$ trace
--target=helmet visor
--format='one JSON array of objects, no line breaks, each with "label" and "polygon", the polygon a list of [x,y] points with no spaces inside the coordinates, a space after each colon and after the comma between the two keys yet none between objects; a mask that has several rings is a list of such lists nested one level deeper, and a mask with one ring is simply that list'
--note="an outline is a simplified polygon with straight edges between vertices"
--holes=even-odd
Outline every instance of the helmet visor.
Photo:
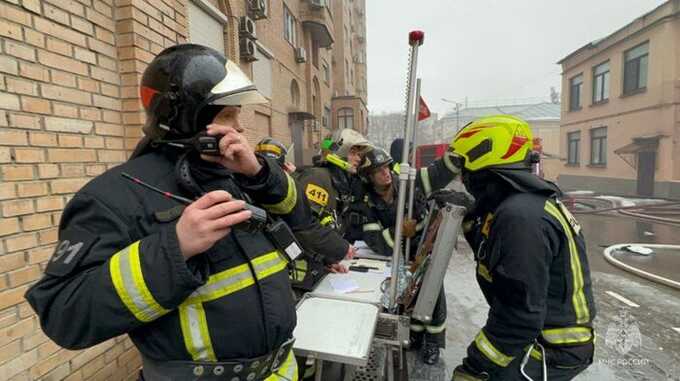
[{"label": "helmet visor", "polygon": [[269,102],[257,89],[255,86],[240,68],[231,60],[227,60],[225,67],[226,71],[225,77],[211,89],[211,94],[209,104],[227,106],[234,106],[254,104],[261,104]]}]

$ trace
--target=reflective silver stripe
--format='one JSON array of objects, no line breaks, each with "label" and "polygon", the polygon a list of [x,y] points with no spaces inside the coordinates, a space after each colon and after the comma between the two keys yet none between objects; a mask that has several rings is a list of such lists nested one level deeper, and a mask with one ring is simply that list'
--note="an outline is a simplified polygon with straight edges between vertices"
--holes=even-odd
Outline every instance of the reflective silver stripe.
[{"label": "reflective silver stripe", "polygon": [[[291,350],[283,364],[276,373],[266,379],[265,381],[272,381],[276,380],[285,381],[298,381],[298,365],[294,355],[293,351]],[[315,366],[311,368],[314,370]],[[314,374],[313,370],[311,373]]]},{"label": "reflective silver stripe", "polygon": [[198,361],[216,361],[216,358],[209,335],[205,315],[202,304],[198,303],[194,304],[184,304],[180,306],[179,313],[184,340],[187,351],[191,354],[193,360]]},{"label": "reflective silver stripe", "polygon": [[432,190],[431,184],[430,181],[428,169],[427,167],[424,167],[420,169],[420,171],[421,179],[423,187],[424,193],[425,191],[426,196],[429,196]]},{"label": "reflective silver stripe", "polygon": [[382,230],[382,227],[377,223],[371,223],[363,225],[363,229],[362,227],[363,232],[374,231],[378,231]]},{"label": "reflective silver stripe", "polygon": [[567,344],[582,343],[590,341],[592,337],[592,329],[588,327],[569,327],[565,328],[546,329],[542,331],[543,338],[548,342],[552,344]]},{"label": "reflective silver stripe", "polygon": [[446,328],[446,323],[444,323],[438,326],[426,325],[425,328],[428,333],[433,334],[437,334],[443,332]]},{"label": "reflective silver stripe", "polygon": [[291,212],[295,206],[297,202],[297,188],[295,182],[290,175],[286,174],[287,182],[287,193],[284,199],[277,203],[273,204],[263,204],[262,206],[270,212],[276,214],[287,214]]},{"label": "reflective silver stripe", "polygon": [[456,174],[460,173],[460,168],[456,167],[451,160],[451,153],[448,152],[444,154],[443,161],[445,165],[452,173]]},{"label": "reflective silver stripe", "polygon": [[382,234],[384,239],[386,243],[389,247],[393,247],[394,246],[394,242],[389,230],[389,228],[385,228]]},{"label": "reflective silver stripe", "polygon": [[169,310],[164,309],[155,299],[148,288],[142,272],[141,263],[139,256],[139,241],[137,241],[117,253],[110,259],[109,268],[110,275],[115,289],[122,302],[135,317],[137,319],[143,322],[147,322],[152,321],[169,312]]}]

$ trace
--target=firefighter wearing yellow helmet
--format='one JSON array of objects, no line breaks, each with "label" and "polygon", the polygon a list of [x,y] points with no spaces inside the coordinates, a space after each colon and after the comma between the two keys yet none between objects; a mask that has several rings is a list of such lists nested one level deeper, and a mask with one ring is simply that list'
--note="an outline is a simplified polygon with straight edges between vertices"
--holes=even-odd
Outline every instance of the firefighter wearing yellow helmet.
[{"label": "firefighter wearing yellow helmet", "polygon": [[594,349],[592,323],[595,313],[590,274],[584,239],[579,224],[558,199],[562,192],[556,185],[531,173],[531,167],[537,156],[532,151],[532,133],[527,122],[513,116],[498,115],[479,119],[466,126],[454,137],[450,148],[461,160],[463,183],[476,200],[475,209],[465,218],[466,238],[474,251],[477,264],[476,277],[490,308],[487,321],[467,350],[467,356],[454,372],[452,380],[518,380],[531,379],[570,380],[592,363]]}]

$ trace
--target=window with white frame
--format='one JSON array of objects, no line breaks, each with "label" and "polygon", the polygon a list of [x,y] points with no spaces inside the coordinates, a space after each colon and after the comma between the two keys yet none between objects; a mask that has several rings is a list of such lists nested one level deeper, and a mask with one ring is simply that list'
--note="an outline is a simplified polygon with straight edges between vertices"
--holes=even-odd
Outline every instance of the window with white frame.
[{"label": "window with white frame", "polygon": [[630,94],[647,87],[647,86],[649,51],[649,43],[646,42],[629,50],[624,53],[624,94]]},{"label": "window with white frame", "polygon": [[338,110],[337,118],[338,122],[338,128],[341,129],[350,128],[348,129],[353,129],[353,119],[354,117],[352,108],[342,108]]},{"label": "window with white frame", "polygon": [[606,158],[607,150],[607,127],[598,127],[600,128],[595,128],[590,131],[591,143],[591,157],[590,164],[596,166],[605,166],[607,162]]},{"label": "window with white frame", "polygon": [[297,46],[297,35],[296,31],[297,25],[297,21],[287,6],[284,5],[284,39],[288,42],[295,47]]},{"label": "window with white frame", "polygon": [[605,101],[609,99],[610,77],[610,69],[609,60],[593,68],[593,104],[600,103]]},{"label": "window with white frame", "polygon": [[574,165],[578,165],[580,162],[580,135],[581,135],[580,131],[576,131],[567,134],[567,164]]}]

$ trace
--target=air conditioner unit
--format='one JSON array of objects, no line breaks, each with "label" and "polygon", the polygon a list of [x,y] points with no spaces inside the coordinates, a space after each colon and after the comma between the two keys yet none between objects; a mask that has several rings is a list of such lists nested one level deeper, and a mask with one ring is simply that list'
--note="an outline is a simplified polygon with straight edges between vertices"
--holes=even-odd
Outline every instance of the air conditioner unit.
[{"label": "air conditioner unit", "polygon": [[297,47],[299,48],[295,48],[295,58],[297,63],[302,63],[306,62],[307,58],[306,54],[306,50],[302,47]]},{"label": "air conditioner unit", "polygon": [[241,60],[248,62],[257,61],[257,59],[255,56],[256,45],[252,39],[245,37],[240,39],[239,47],[240,49],[240,56]]},{"label": "air conditioner unit", "polygon": [[239,20],[239,37],[246,37],[256,39],[256,27],[255,23],[251,18],[246,16],[242,16]]},{"label": "air conditioner unit", "polygon": [[310,0],[310,5],[313,7],[318,8],[322,8],[327,6],[327,1],[325,0]]},{"label": "air conditioner unit", "polygon": [[252,19],[257,20],[267,18],[267,5],[266,0],[248,0],[248,11]]}]

